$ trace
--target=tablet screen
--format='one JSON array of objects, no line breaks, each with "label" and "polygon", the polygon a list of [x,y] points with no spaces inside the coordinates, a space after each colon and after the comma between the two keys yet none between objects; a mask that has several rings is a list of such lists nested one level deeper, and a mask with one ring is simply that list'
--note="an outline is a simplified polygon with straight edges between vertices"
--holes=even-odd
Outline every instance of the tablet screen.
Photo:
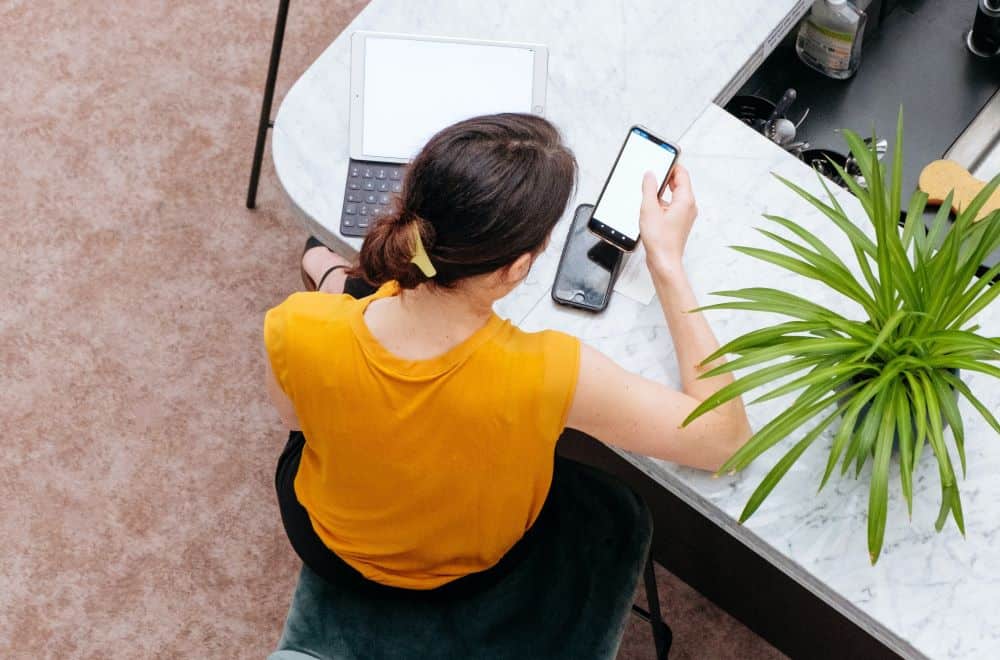
[{"label": "tablet screen", "polygon": [[365,158],[412,158],[437,131],[460,120],[479,115],[503,112],[531,112],[534,68],[534,51],[527,48],[386,38],[368,37],[365,46],[362,149]]}]

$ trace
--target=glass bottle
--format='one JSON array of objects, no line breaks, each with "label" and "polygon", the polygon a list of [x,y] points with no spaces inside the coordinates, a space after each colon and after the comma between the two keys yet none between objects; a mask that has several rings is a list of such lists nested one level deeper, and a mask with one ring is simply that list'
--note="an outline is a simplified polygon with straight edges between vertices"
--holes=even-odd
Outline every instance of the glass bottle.
[{"label": "glass bottle", "polygon": [[867,15],[848,0],[817,0],[800,27],[796,41],[796,52],[805,64],[829,77],[836,79],[847,79],[854,75],[860,64],[863,34]]}]

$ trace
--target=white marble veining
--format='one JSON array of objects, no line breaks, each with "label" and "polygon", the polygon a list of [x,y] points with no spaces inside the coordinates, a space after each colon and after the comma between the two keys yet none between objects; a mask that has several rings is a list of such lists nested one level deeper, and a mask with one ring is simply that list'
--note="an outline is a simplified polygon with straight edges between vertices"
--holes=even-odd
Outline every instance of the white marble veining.
[{"label": "white marble veining", "polygon": [[[822,493],[815,493],[825,464],[829,433],[809,449],[750,520],[741,527],[736,521],[751,492],[790,443],[771,449],[741,475],[719,479],[655,459],[625,455],[630,461],[904,656],[943,658],[1000,658],[1000,609],[994,605],[1000,590],[1000,438],[963,399],[961,406],[967,434],[968,476],[959,481],[968,533],[964,540],[951,520],[939,535],[933,531],[940,495],[935,458],[926,452],[914,476],[914,519],[908,523],[895,467],[892,473],[885,544],[879,563],[872,568],[868,561],[866,516],[870,465],[858,480],[834,478]],[[772,170],[815,192],[823,192],[810,170],[712,105],[681,139],[685,163],[690,170],[700,212],[689,241],[685,262],[702,305],[714,300],[709,292],[751,286],[777,286],[859,319],[859,309],[825,287],[726,248],[732,244],[774,247],[752,228],[771,224],[759,216],[767,211],[797,220],[850,261],[847,241],[834,225],[771,176]],[[598,315],[569,311],[543,298],[521,324],[527,330],[554,328],[575,334],[633,371],[678,386],[676,356],[658,304],[642,305],[617,295],[605,313]],[[706,313],[720,340],[724,342],[770,321],[747,311],[721,310]],[[1000,410],[1000,389],[990,376],[963,372],[963,379],[991,411]],[[773,417],[790,402],[791,396],[748,408],[755,429]],[[1000,336],[1000,304],[994,304],[978,316],[984,336]],[[862,224],[864,217],[855,198],[837,189],[839,201]]]},{"label": "white marble veining", "polygon": [[[629,126],[640,122],[667,137],[679,137],[776,27],[799,4],[798,0],[726,0],[696,1],[626,0],[469,2],[465,0],[373,0],[297,81],[282,102],[275,121],[271,147],[278,177],[308,228],[338,248],[352,253],[360,247],[360,240],[341,236],[338,231],[348,159],[348,104],[350,33],[359,29],[544,43],[550,48],[546,115],[560,127],[581,163],[578,199],[593,200]],[[522,317],[536,301],[533,290],[517,291],[498,305],[498,312],[514,320]],[[539,282],[556,266],[552,251],[536,267]]]}]

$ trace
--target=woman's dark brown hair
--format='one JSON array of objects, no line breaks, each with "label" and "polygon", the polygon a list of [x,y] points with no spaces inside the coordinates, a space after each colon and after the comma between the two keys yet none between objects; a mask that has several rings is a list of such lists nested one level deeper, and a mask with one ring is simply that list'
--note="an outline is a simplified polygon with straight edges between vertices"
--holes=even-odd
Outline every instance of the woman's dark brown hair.
[{"label": "woman's dark brown hair", "polygon": [[[568,203],[575,182],[576,162],[572,152],[563,144],[556,128],[548,121],[535,115],[510,113],[477,117],[457,123],[436,133],[408,167],[396,212],[375,221],[361,248],[359,265],[352,273],[377,286],[395,279],[403,289],[411,289],[427,281],[448,288],[465,278],[498,270],[513,263],[523,253],[539,253]],[[411,260],[414,255],[414,230],[419,231],[424,246],[437,274],[429,280]]]}]

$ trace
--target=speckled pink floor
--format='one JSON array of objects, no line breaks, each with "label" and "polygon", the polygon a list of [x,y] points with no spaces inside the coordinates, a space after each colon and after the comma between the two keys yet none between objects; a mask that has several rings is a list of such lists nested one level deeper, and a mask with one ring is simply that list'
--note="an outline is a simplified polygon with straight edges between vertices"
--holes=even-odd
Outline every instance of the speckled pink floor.
[{"label": "speckled pink floor", "polygon": [[[264,398],[260,328],[263,312],[298,286],[297,255],[304,237],[288,209],[267,157],[256,212],[242,207],[276,7],[275,0],[140,0],[122,3],[8,0],[0,4],[0,108],[2,113],[0,203],[0,557],[0,658],[262,658],[276,643],[299,565],[283,536],[272,491],[273,465],[283,442],[280,424]],[[676,637],[674,658],[777,658],[772,648],[664,571],[660,592]],[[358,0],[292,3],[277,98],[365,4]],[[646,628],[635,624],[626,636],[622,658],[651,657]]]}]

